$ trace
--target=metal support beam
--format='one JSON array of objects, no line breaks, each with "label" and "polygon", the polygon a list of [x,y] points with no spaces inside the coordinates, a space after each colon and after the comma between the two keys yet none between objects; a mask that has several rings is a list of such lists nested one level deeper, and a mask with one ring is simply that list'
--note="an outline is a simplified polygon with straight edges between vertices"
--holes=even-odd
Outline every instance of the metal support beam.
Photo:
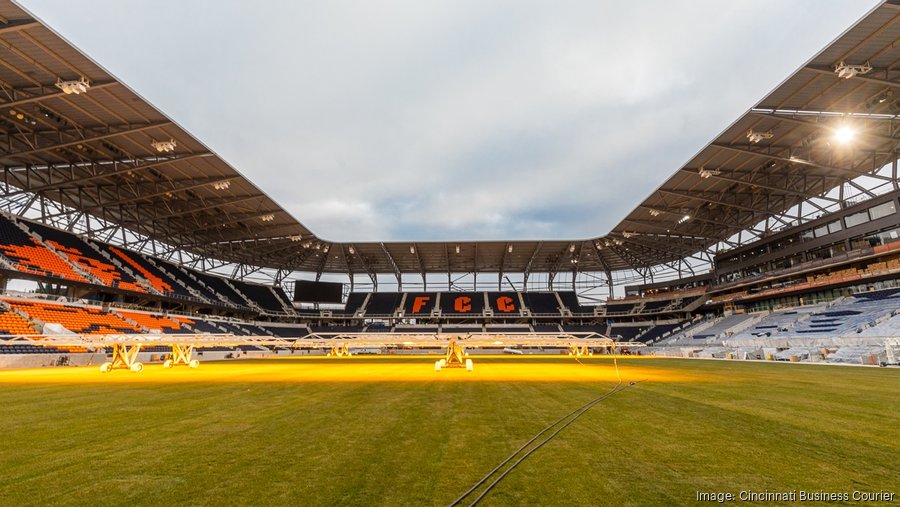
[{"label": "metal support beam", "polygon": [[78,134],[82,131],[106,130],[104,134],[97,134],[87,137],[77,137],[73,140],[35,148],[28,150],[2,153],[0,156],[9,157],[24,157],[35,154],[87,143],[106,139],[123,135],[132,134],[166,126],[172,122],[165,121],[136,126],[128,125],[122,125],[106,127],[97,127],[80,129],[76,132],[66,132],[69,134]]},{"label": "metal support beam", "polygon": [[402,291],[402,275],[400,270],[398,266],[390,253],[387,249],[384,243],[379,243],[380,246],[385,255],[388,262],[392,269],[397,281],[398,287],[398,291]]},{"label": "metal support beam", "polygon": [[[858,74],[850,79],[856,80],[873,83],[895,88],[900,88],[900,82],[893,81],[868,75],[860,75]],[[833,68],[814,66],[806,66],[805,69],[824,75],[829,75],[837,79],[843,79],[838,77]],[[880,68],[873,68],[872,73],[885,73],[890,69]]]},{"label": "metal support beam", "polygon": [[[37,193],[64,188],[76,188],[94,180],[128,174],[177,162],[212,156],[214,154],[207,152],[200,153],[189,153],[174,155],[170,158],[155,157],[138,160],[116,161],[112,160],[91,162],[85,168],[96,168],[100,166],[112,166],[114,170],[109,172],[102,171],[82,176],[74,176],[69,179],[34,187],[28,187],[10,194],[7,198],[31,192]],[[48,169],[59,169],[68,168],[74,171],[75,168],[84,168],[76,164],[61,164],[54,166],[47,166]],[[136,162],[146,162],[136,166]]]},{"label": "metal support beam", "polygon": [[[25,89],[7,89],[2,86],[2,90],[6,96],[10,98],[7,102],[0,103],[0,109],[10,109],[37,102],[41,102],[50,99],[67,96],[67,95],[53,84],[49,85],[42,85],[39,87],[33,87]],[[90,91],[106,88],[120,83],[113,81],[107,81],[105,82],[95,82],[90,84]],[[33,92],[30,90],[39,88],[42,92]],[[54,90],[50,92],[44,92],[42,90]],[[24,97],[18,98],[15,97],[25,95]]]}]

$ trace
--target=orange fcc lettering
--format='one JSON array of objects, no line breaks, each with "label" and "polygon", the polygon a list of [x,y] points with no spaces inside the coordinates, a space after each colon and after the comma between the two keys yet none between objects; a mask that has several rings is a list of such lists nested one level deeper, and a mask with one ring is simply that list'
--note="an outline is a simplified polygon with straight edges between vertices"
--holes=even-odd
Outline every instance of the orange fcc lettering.
[{"label": "orange fcc lettering", "polygon": [[507,296],[499,296],[496,301],[498,310],[502,312],[512,312],[516,310],[513,299]]},{"label": "orange fcc lettering", "polygon": [[430,297],[426,296],[417,296],[414,300],[412,308],[412,313],[419,313],[426,304],[430,301]]}]

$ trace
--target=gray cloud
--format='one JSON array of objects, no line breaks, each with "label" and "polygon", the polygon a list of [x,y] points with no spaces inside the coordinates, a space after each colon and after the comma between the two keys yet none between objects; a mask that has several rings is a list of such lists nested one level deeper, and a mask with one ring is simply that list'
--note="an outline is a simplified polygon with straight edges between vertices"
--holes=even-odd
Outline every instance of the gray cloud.
[{"label": "gray cloud", "polygon": [[266,2],[85,0],[71,3],[27,0],[24,5],[212,148],[320,236],[335,240],[501,239],[586,237],[603,234],[716,134],[876,3],[846,0],[638,2],[474,2]]}]

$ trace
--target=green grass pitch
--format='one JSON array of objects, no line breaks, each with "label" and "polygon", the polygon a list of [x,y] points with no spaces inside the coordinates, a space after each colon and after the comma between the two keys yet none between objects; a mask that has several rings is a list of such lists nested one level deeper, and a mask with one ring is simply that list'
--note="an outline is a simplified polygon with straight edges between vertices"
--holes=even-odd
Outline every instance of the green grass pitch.
[{"label": "green grass pitch", "polygon": [[[79,368],[71,381],[48,381],[19,372],[0,372],[0,505],[437,505],[446,505],[548,423],[613,387],[614,377],[599,381],[541,381],[543,368],[612,370],[609,358],[582,359],[582,365],[569,358],[476,358],[476,373],[511,364],[534,371],[534,381],[457,381],[468,372],[433,372],[434,357],[414,359],[349,358],[346,371],[389,368],[396,362],[426,373],[422,379],[388,381],[367,379],[279,380],[280,373],[329,368],[342,359],[308,358],[205,363],[198,370],[177,372],[181,379],[196,373],[194,380],[165,382],[151,364],[143,373],[115,372],[99,379]],[[900,491],[900,369],[665,359],[623,359],[618,362],[626,380],[651,379],[600,403],[519,466],[489,494],[482,505],[693,505],[697,491],[783,490],[836,491]],[[262,377],[235,375],[204,380],[210,372],[252,367]]]}]

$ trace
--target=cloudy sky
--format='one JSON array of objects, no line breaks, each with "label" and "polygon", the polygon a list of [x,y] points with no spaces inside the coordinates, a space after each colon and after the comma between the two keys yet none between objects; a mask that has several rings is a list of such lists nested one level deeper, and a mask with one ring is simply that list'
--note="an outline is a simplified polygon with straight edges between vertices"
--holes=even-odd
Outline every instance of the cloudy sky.
[{"label": "cloudy sky", "polygon": [[214,150],[318,235],[336,241],[578,238],[604,235],[639,202],[719,132],[876,4],[874,0],[835,0],[533,1],[405,0],[356,1],[90,0],[22,0],[23,5]]}]

